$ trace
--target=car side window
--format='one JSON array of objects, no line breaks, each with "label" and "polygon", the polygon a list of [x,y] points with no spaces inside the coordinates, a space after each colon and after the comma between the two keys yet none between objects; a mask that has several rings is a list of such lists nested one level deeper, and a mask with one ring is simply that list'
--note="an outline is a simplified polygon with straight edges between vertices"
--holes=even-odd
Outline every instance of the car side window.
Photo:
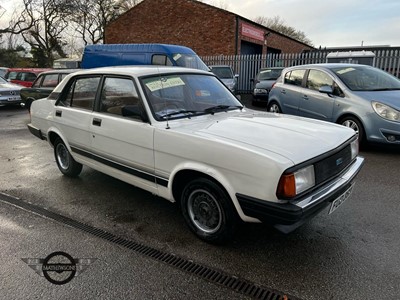
[{"label": "car side window", "polygon": [[305,70],[303,69],[299,69],[301,70],[292,70],[292,71],[285,74],[284,82],[287,84],[291,85],[300,86],[302,85],[303,78],[305,74]]},{"label": "car side window", "polygon": [[104,83],[101,94],[100,111],[116,115],[125,116],[125,112],[130,108],[134,107],[138,107],[140,103],[139,97],[135,86],[131,78],[119,78],[109,77],[104,79]]},{"label": "car side window", "polygon": [[318,70],[310,70],[308,76],[306,86],[309,89],[318,91],[322,86],[328,86],[333,87],[333,79],[326,73],[322,71]]},{"label": "car side window", "polygon": [[65,106],[69,106],[77,108],[81,108],[89,110],[92,110],[98,88],[99,83],[100,81],[100,77],[85,77],[83,78],[77,78],[69,88],[68,92],[65,99],[61,100],[61,104]]},{"label": "car side window", "polygon": [[58,74],[48,74],[46,75],[45,75],[42,83],[42,87],[56,87],[58,83]]},{"label": "car side window", "polygon": [[41,82],[42,82],[44,76],[39,76],[34,82],[32,85],[32,88],[39,88],[41,86]]},{"label": "car side window", "polygon": [[26,81],[31,81],[33,82],[36,78],[37,77],[34,73],[26,72],[22,72],[21,75],[21,79],[19,80]]}]

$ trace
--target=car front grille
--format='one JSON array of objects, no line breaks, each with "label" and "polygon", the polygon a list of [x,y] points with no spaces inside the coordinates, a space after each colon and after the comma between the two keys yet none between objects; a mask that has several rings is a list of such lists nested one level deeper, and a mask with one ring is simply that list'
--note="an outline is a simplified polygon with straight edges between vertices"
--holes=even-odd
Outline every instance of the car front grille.
[{"label": "car front grille", "polygon": [[336,176],[344,170],[351,162],[351,146],[349,145],[343,149],[324,159],[315,163],[314,168],[316,181],[316,185],[320,184]]}]

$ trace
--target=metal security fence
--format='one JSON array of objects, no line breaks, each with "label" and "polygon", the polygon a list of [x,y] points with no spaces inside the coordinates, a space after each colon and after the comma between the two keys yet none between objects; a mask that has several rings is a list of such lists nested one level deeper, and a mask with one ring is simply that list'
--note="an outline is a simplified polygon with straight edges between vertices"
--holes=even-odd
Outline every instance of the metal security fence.
[{"label": "metal security fence", "polygon": [[[268,54],[269,55],[236,55],[226,56],[222,55],[216,56],[203,56],[202,59],[208,65],[230,65],[239,76],[238,83],[238,93],[250,93],[252,89],[251,79],[254,79],[259,69],[263,67],[288,67],[298,65],[320,63],[325,63],[328,51],[318,51],[320,52],[298,53]],[[388,72],[399,78],[400,78],[400,50],[380,50],[378,51],[373,51],[375,55],[375,67],[379,68]]]}]

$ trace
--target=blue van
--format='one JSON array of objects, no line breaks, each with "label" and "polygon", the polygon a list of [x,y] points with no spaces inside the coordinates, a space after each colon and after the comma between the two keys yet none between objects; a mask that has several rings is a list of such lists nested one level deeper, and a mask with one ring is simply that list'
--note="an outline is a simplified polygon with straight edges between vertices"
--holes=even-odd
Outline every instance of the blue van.
[{"label": "blue van", "polygon": [[96,45],[88,45],[85,47],[82,59],[81,67],[85,69],[99,67],[125,65],[157,65],[178,66],[198,69],[203,70],[210,70],[207,66],[193,50],[187,47],[175,45],[163,44],[100,44]]}]

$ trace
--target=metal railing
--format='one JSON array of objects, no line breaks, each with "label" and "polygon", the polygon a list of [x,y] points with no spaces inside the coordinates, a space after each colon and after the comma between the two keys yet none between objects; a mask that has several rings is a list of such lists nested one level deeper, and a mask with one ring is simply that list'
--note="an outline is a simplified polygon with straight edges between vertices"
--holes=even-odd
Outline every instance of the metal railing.
[{"label": "metal railing", "polygon": [[[216,56],[205,56],[201,57],[207,65],[230,65],[239,76],[237,89],[239,93],[250,93],[252,88],[251,79],[254,79],[259,69],[263,67],[288,67],[298,65],[320,63],[325,63],[328,51],[318,51],[320,52],[298,53],[288,53],[261,55],[234,55],[226,56],[222,55]],[[375,67],[379,68],[390,73],[399,78],[400,78],[400,50],[379,50],[377,51],[373,51],[375,55]]]}]

